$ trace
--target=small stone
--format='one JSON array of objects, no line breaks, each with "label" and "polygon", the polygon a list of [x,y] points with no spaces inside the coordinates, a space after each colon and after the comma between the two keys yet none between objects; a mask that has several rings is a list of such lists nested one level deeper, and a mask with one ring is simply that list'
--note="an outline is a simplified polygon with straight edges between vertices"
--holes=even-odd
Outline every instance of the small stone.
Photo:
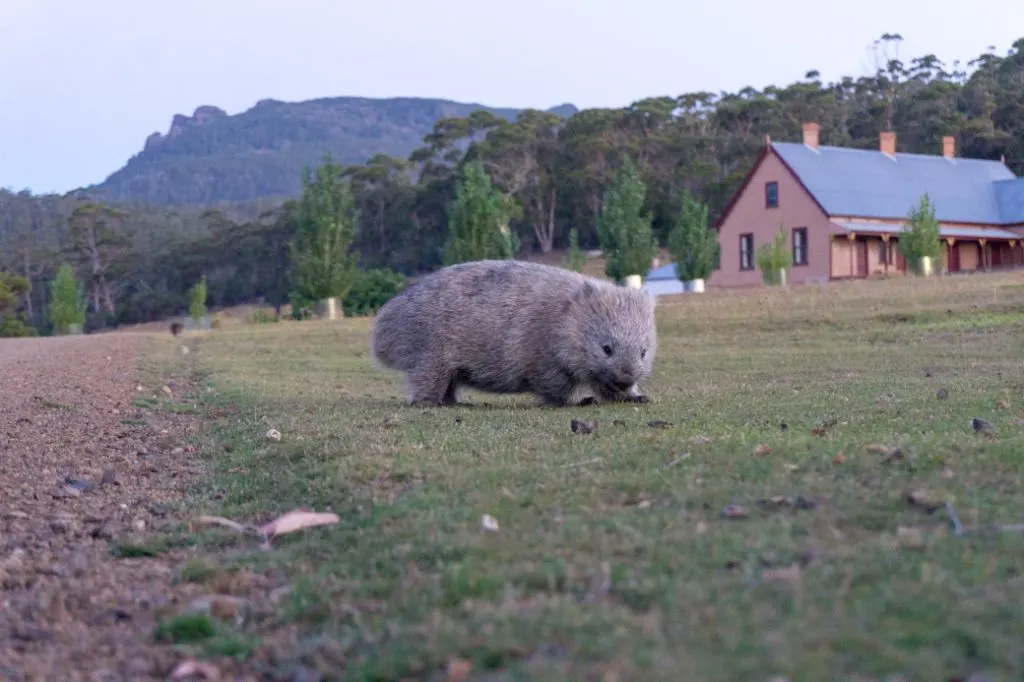
[{"label": "small stone", "polygon": [[106,468],[103,472],[99,484],[100,486],[107,485],[120,485],[114,468]]},{"label": "small stone", "polygon": [[73,534],[80,529],[80,525],[75,518],[68,514],[60,514],[51,521],[50,526],[51,530],[55,533],[66,534]]},{"label": "small stone", "polygon": [[81,489],[67,485],[63,485],[58,490],[53,493],[53,497],[58,499],[80,497],[82,493]]},{"label": "small stone", "polygon": [[980,433],[984,432],[991,431],[993,427],[991,423],[979,418],[972,418],[971,423],[973,429],[976,433]]},{"label": "small stone", "polygon": [[135,657],[126,662],[124,669],[129,679],[133,679],[149,677],[152,671],[152,665],[147,659],[140,657]]},{"label": "small stone", "polygon": [[168,396],[173,396],[173,394],[172,389],[168,386],[164,385],[161,390]]},{"label": "small stone", "polygon": [[138,532],[143,532],[146,528],[146,524],[145,520],[141,519],[135,519],[132,523],[133,529]]},{"label": "small stone", "polygon": [[282,439],[282,435],[278,430],[274,429],[269,429],[265,435],[266,439],[272,441],[277,442]]}]

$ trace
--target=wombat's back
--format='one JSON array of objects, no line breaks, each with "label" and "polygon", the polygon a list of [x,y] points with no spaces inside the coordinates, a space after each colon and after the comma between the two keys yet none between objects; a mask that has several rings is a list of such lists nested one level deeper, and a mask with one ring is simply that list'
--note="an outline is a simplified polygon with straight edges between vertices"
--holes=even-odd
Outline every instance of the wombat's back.
[{"label": "wombat's back", "polygon": [[507,356],[510,348],[515,347],[523,334],[539,333],[558,320],[551,302],[567,296],[585,281],[581,275],[562,268],[512,260],[482,260],[450,266],[437,271],[409,287],[382,307],[375,321],[371,342],[372,354],[379,363],[387,367],[407,371],[417,365],[423,353],[457,353],[461,361],[468,362],[477,357],[486,357],[493,361],[512,361]]}]

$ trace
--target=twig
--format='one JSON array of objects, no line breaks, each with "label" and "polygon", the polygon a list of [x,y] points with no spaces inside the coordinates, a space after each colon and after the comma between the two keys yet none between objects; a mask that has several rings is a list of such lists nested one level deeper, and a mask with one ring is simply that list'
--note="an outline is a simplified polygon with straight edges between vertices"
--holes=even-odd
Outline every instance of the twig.
[{"label": "twig", "polygon": [[672,461],[665,465],[665,468],[669,468],[690,457],[690,453],[687,452],[673,459]]},{"label": "twig", "polygon": [[582,466],[589,464],[598,462],[604,459],[602,457],[595,457],[593,458],[563,465],[557,468],[570,468]]},{"label": "twig", "polygon": [[947,500],[946,503],[946,507],[947,513],[953,525],[955,535],[960,535],[964,532],[964,528],[955,508],[951,502]]}]

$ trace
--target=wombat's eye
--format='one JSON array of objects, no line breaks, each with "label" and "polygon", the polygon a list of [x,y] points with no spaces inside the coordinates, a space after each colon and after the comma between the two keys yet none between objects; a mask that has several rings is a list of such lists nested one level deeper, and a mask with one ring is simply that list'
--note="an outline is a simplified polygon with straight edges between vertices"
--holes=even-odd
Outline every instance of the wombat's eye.
[{"label": "wombat's eye", "polygon": [[606,344],[604,345],[603,345],[602,349],[606,356],[610,357],[613,353],[613,350],[611,346],[607,344]]}]

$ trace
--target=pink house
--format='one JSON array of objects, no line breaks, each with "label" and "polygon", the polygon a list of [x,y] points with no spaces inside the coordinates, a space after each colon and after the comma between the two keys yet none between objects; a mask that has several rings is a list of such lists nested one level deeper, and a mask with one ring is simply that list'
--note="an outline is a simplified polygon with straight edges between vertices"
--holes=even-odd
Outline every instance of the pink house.
[{"label": "pink house", "polygon": [[820,145],[818,123],[804,123],[802,143],[777,143],[767,139],[747,177],[727,204],[716,225],[721,251],[720,266],[709,279],[709,286],[755,286],[763,282],[755,259],[758,246],[773,241],[780,224],[786,233],[794,260],[788,279],[791,283],[817,282],[906,272],[906,263],[895,246],[909,214],[926,192],[933,204],[946,250],[940,266],[944,273],[1024,265],[1024,178],[1017,178],[1002,161],[957,158],[954,137],[944,137],[940,155],[897,153],[894,132],[881,132],[878,151]]}]

